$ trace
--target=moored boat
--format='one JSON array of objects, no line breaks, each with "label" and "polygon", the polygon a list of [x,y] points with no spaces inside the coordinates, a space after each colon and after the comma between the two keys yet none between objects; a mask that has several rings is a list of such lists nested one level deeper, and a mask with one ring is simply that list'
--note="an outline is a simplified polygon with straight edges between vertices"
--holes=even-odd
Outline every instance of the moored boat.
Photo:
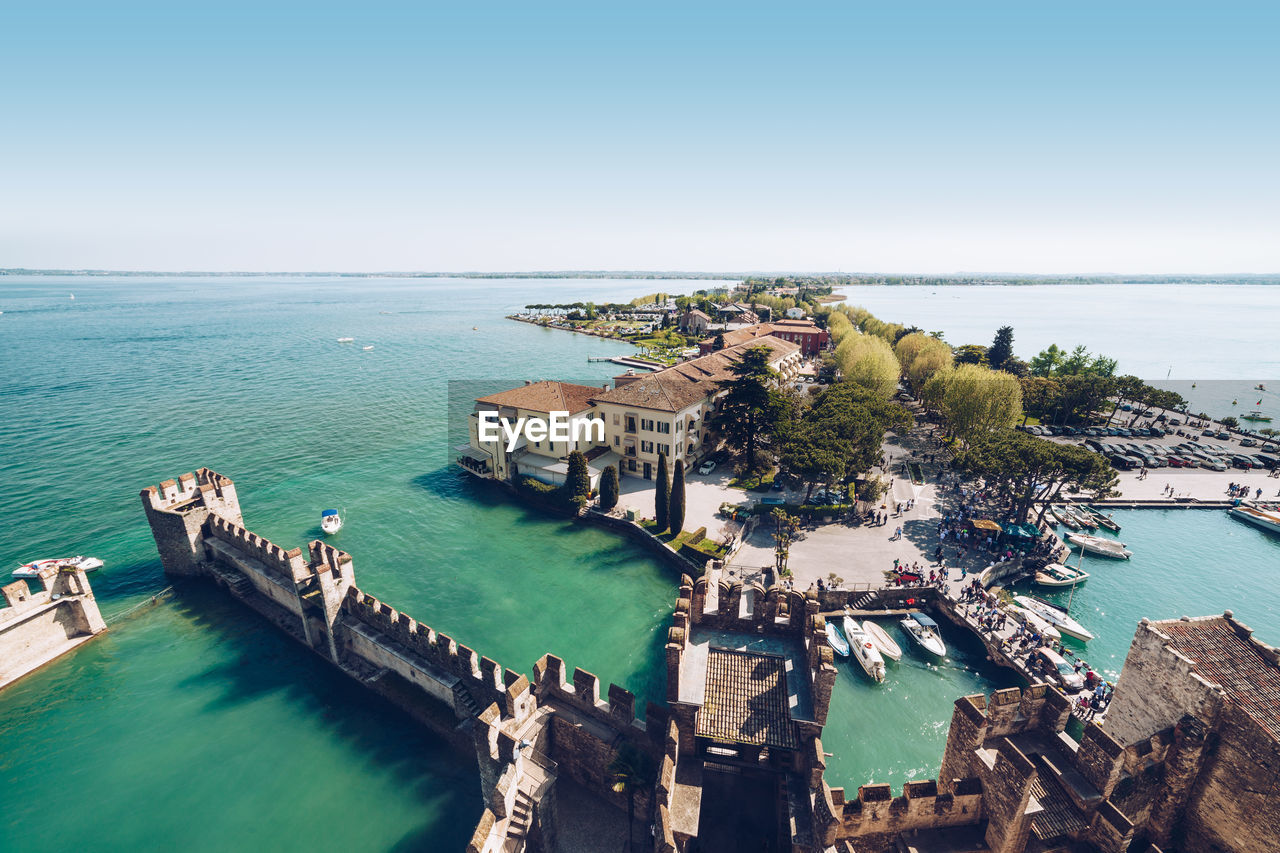
[{"label": "moored boat", "polygon": [[844,632],[850,645],[852,656],[856,659],[868,676],[878,683],[884,681],[886,670],[885,663],[872,638],[851,617],[846,616],[843,622]]},{"label": "moored boat", "polygon": [[69,558],[60,558],[37,560],[24,564],[12,572],[12,577],[31,579],[38,578],[42,569],[60,567],[77,568],[86,572],[93,572],[103,565],[102,560],[95,558],[79,555]]},{"label": "moored boat", "polygon": [[873,621],[867,620],[862,623],[862,628],[875,644],[883,657],[895,661],[901,660],[902,655],[902,649],[889,635],[883,628]]},{"label": "moored boat", "polygon": [[833,621],[828,621],[826,625],[826,632],[831,646],[835,653],[842,657],[847,657],[850,652],[849,645]]},{"label": "moored boat", "polygon": [[1079,530],[1080,526],[1063,508],[1056,506],[1049,506],[1049,513],[1060,523],[1072,530]]},{"label": "moored boat", "polygon": [[1126,549],[1124,543],[1112,539],[1080,533],[1068,533],[1065,538],[1070,543],[1088,552],[1118,559],[1128,559],[1132,556],[1132,552]]},{"label": "moored boat", "polygon": [[900,621],[900,625],[907,634],[922,648],[934,655],[940,657],[945,657],[946,649],[939,632],[937,623],[930,617],[922,613],[913,612]]},{"label": "moored boat", "polygon": [[1013,618],[1025,624],[1043,637],[1055,640],[1061,640],[1061,633],[1053,625],[1037,614],[1024,608],[1014,605],[1005,605]]},{"label": "moored boat", "polygon": [[1078,568],[1066,566],[1058,563],[1050,563],[1035,573],[1035,582],[1040,585],[1052,587],[1068,587],[1082,582],[1088,579],[1089,575]]},{"label": "moored boat", "polygon": [[1083,641],[1093,640],[1096,636],[1073,618],[1064,610],[1050,603],[1034,597],[1022,595],[1018,595],[1013,598],[1019,605],[1028,611],[1034,613],[1050,623],[1062,633]]},{"label": "moored boat", "polygon": [[1062,509],[1079,525],[1081,529],[1091,531],[1096,529],[1097,523],[1092,514],[1079,507],[1072,505],[1064,505]]},{"label": "moored boat", "polygon": [[1245,503],[1229,509],[1228,513],[1234,517],[1274,533],[1280,534],[1280,511]]},{"label": "moored boat", "polygon": [[1241,415],[1240,418],[1244,420],[1263,422],[1270,422],[1273,420],[1271,416],[1264,415],[1262,411],[1258,410],[1254,410],[1246,414]]},{"label": "moored boat", "polygon": [[1103,527],[1114,532],[1120,532],[1121,526],[1115,521],[1112,516],[1095,507],[1085,507],[1093,515],[1099,526]]}]

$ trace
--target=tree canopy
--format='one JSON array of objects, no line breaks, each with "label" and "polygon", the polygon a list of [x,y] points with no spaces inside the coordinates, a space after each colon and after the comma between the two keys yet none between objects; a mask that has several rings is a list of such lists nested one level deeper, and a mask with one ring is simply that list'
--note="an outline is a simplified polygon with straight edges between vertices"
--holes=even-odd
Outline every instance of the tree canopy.
[{"label": "tree canopy", "polygon": [[1041,505],[1036,521],[1041,521],[1048,504],[1056,500],[1065,486],[1073,485],[1097,499],[1106,497],[1118,480],[1104,457],[1078,446],[1053,442],[1015,430],[1001,430],[986,434],[958,454],[957,465],[969,475],[980,478],[1010,503],[1012,520],[1024,524],[1038,501]]},{"label": "tree canopy", "polygon": [[891,397],[897,389],[902,369],[889,343],[881,337],[856,332],[845,336],[837,347],[835,354],[837,363],[846,381],[852,382],[885,399]]},{"label": "tree canopy", "polygon": [[951,366],[953,357],[951,347],[940,339],[921,333],[914,333],[902,337],[895,346],[895,352],[912,392],[918,396],[929,378],[939,371]]},{"label": "tree canopy", "polygon": [[716,427],[730,445],[743,450],[748,468],[755,466],[757,447],[776,432],[790,410],[788,400],[775,388],[777,373],[769,365],[770,350],[765,347],[752,347],[745,350],[733,370],[733,377],[719,382],[719,388],[727,393],[719,402],[715,416]]},{"label": "tree canopy", "polygon": [[1019,380],[1014,376],[979,365],[962,364],[937,373],[926,385],[926,404],[936,406],[945,416],[955,434],[970,442],[985,433],[1010,428],[1022,418],[1022,394]]},{"label": "tree canopy", "polygon": [[1014,331],[1012,326],[1005,325],[999,328],[996,333],[992,343],[987,349],[986,355],[988,365],[994,370],[1003,370],[1008,362],[1013,356],[1013,349]]}]

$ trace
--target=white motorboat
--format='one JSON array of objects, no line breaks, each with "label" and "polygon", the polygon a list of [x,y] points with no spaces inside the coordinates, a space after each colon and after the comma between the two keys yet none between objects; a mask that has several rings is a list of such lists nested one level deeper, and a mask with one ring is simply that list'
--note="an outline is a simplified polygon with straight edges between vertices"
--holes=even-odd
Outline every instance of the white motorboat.
[{"label": "white motorboat", "polygon": [[1088,579],[1089,574],[1077,568],[1067,566],[1057,563],[1050,563],[1035,573],[1035,581],[1038,585],[1053,587],[1068,587],[1082,582]]},{"label": "white motorboat", "polygon": [[78,555],[70,558],[62,558],[38,560],[25,564],[12,572],[13,577],[33,579],[40,577],[40,571],[49,568],[55,568],[64,567],[81,569],[87,573],[94,571],[101,567],[103,563],[100,559]]},{"label": "white motorboat", "polygon": [[1242,504],[1227,511],[1234,517],[1274,533],[1280,533],[1280,511],[1265,508],[1249,504]]},{"label": "white motorboat", "polygon": [[844,637],[836,626],[834,622],[828,621],[826,624],[826,630],[831,646],[835,653],[842,657],[847,657],[850,652],[849,646]]},{"label": "white motorboat", "polygon": [[1132,552],[1126,549],[1124,543],[1112,539],[1080,533],[1067,533],[1065,539],[1070,543],[1088,552],[1117,559],[1128,559],[1132,556]]},{"label": "white motorboat", "polygon": [[1040,616],[1033,612],[1018,606],[1006,605],[1007,609],[1012,617],[1025,624],[1041,636],[1054,640],[1061,640],[1061,633],[1055,627]]},{"label": "white motorboat", "polygon": [[1039,616],[1050,623],[1062,633],[1083,641],[1093,640],[1096,636],[1073,618],[1064,610],[1045,601],[1030,596],[1018,595],[1013,598],[1021,607]]},{"label": "white motorboat", "polygon": [[337,339],[337,342],[342,343],[349,343],[354,342],[354,337],[341,337]]},{"label": "white motorboat", "polygon": [[1061,508],[1066,514],[1072,518],[1081,529],[1091,531],[1096,529],[1097,524],[1091,514],[1074,505],[1064,504]]},{"label": "white motorboat", "polygon": [[321,528],[325,534],[330,535],[337,533],[343,527],[343,520],[337,509],[327,509],[322,511],[321,516]]},{"label": "white motorboat", "polygon": [[899,624],[908,635],[921,647],[932,654],[939,657],[946,657],[946,647],[940,636],[937,623],[930,617],[922,613],[914,612],[901,620]]},{"label": "white motorboat", "polygon": [[883,657],[895,661],[901,660],[902,652],[900,647],[883,628],[873,621],[867,620],[862,623],[863,630],[871,639]]},{"label": "white motorboat", "polygon": [[364,351],[372,351],[374,348],[373,344],[368,346],[365,346],[361,349]]},{"label": "white motorboat", "polygon": [[886,674],[885,663],[872,638],[851,617],[845,616],[843,622],[844,631],[851,648],[852,654],[868,675],[878,683],[883,682]]}]

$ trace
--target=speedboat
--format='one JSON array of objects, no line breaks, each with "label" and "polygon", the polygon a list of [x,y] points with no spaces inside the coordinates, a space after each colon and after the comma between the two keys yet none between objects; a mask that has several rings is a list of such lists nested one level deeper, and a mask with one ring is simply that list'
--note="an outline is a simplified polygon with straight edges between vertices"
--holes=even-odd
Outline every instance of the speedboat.
[{"label": "speedboat", "polygon": [[882,657],[895,661],[901,660],[902,651],[899,645],[891,638],[887,632],[876,623],[870,620],[862,622],[862,629],[876,646]]},{"label": "speedboat", "polygon": [[1280,533],[1280,511],[1265,508],[1249,504],[1242,504],[1227,510],[1229,514],[1237,518],[1274,533]]},{"label": "speedboat", "polygon": [[1063,505],[1062,508],[1079,526],[1082,529],[1091,531],[1097,528],[1097,524],[1091,513],[1086,512],[1082,508],[1071,505]]},{"label": "speedboat", "polygon": [[872,639],[851,617],[845,616],[843,622],[844,632],[850,645],[853,655],[868,676],[878,683],[883,682],[886,674],[885,662]]},{"label": "speedboat", "polygon": [[1053,625],[1033,611],[1013,605],[1006,605],[1007,609],[1012,617],[1025,624],[1041,636],[1054,640],[1061,640],[1061,633]]},{"label": "speedboat", "polygon": [[374,348],[373,344],[368,346],[365,346],[361,349],[364,351],[372,351]]},{"label": "speedboat", "polygon": [[1083,582],[1089,577],[1088,573],[1074,567],[1070,567],[1057,563],[1050,563],[1035,573],[1035,581],[1038,585],[1053,587],[1067,587]]},{"label": "speedboat", "polygon": [[1273,417],[1264,415],[1262,411],[1258,410],[1254,410],[1246,414],[1239,416],[1244,420],[1263,422],[1271,422]]},{"label": "speedboat", "polygon": [[1034,613],[1050,623],[1062,633],[1083,641],[1093,640],[1095,636],[1082,625],[1071,617],[1065,610],[1040,599],[1023,595],[1016,595],[1013,599],[1027,611]]},{"label": "speedboat", "polygon": [[78,555],[70,558],[64,558],[37,560],[23,565],[12,572],[13,577],[22,578],[38,578],[42,570],[49,568],[58,568],[63,567],[79,569],[88,573],[96,570],[103,565],[102,560],[95,558]]},{"label": "speedboat", "polygon": [[1080,533],[1067,533],[1065,539],[1070,543],[1088,552],[1117,559],[1128,559],[1132,556],[1132,552],[1126,549],[1124,543],[1111,539]]},{"label": "speedboat", "polygon": [[937,623],[930,617],[922,613],[913,612],[899,622],[903,629],[917,644],[930,653],[939,657],[946,657],[946,648],[940,636]]},{"label": "speedboat", "polygon": [[342,343],[350,343],[354,341],[354,337],[341,337],[337,339],[337,342]]},{"label": "speedboat", "polygon": [[847,657],[851,651],[848,643],[833,621],[826,622],[826,631],[831,646],[835,653],[842,657]]},{"label": "speedboat", "polygon": [[327,509],[322,511],[321,516],[321,527],[324,533],[329,535],[337,533],[343,527],[343,521],[337,509]]}]

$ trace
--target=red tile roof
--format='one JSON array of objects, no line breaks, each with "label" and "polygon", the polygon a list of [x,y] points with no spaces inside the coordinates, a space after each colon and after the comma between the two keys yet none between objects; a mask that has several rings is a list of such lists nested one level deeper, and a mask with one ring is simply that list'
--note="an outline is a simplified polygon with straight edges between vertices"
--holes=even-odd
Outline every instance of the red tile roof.
[{"label": "red tile roof", "polygon": [[1221,686],[1231,700],[1263,726],[1274,739],[1280,740],[1280,667],[1266,657],[1253,641],[1242,636],[1239,628],[1225,617],[1214,617],[1206,619],[1173,620],[1154,623],[1154,627],[1169,638],[1171,647],[1194,662],[1196,672],[1208,681]]},{"label": "red tile roof", "polygon": [[522,409],[548,414],[553,411],[581,412],[591,407],[590,399],[601,393],[602,389],[596,386],[588,386],[552,381],[538,381],[506,391],[478,398],[476,402]]}]

